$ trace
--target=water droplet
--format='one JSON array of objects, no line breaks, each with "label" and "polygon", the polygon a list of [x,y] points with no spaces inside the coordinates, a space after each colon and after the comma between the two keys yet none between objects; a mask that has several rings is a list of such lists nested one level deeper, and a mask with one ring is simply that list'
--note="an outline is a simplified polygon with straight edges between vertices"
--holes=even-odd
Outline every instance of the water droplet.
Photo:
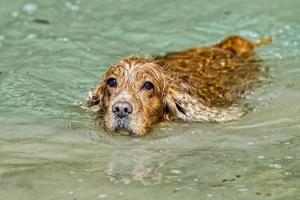
[{"label": "water droplet", "polygon": [[282,165],[278,164],[272,164],[268,166],[275,169],[281,169],[282,167]]},{"label": "water droplet", "polygon": [[77,11],[81,8],[77,5],[73,4],[69,2],[66,2],[65,5],[67,8],[73,11]]},{"label": "water droplet", "polygon": [[33,14],[38,8],[38,6],[36,4],[32,3],[27,3],[29,4],[26,4],[23,6],[23,10],[28,14]]},{"label": "water droplet", "polygon": [[176,174],[181,174],[181,171],[179,170],[174,169],[170,171],[171,173]]},{"label": "water droplet", "polygon": [[214,196],[212,195],[214,194],[207,194],[207,198],[208,196],[209,198]]},{"label": "water droplet", "polygon": [[245,188],[241,188],[239,189],[238,190],[238,191],[243,192],[247,191],[247,189]]},{"label": "water droplet", "polygon": [[289,159],[293,159],[295,158],[291,156],[287,156],[285,158]]},{"label": "water droplet", "polygon": [[107,195],[105,194],[99,194],[98,197],[99,199],[103,199],[107,197]]},{"label": "water droplet", "polygon": [[277,58],[282,59],[282,56],[278,53],[273,54],[277,57]]},{"label": "water droplet", "polygon": [[36,38],[36,35],[34,34],[29,34],[29,36],[28,34],[26,38],[28,39],[32,39]]},{"label": "water droplet", "polygon": [[128,179],[127,179],[125,180],[124,181],[125,184],[130,184],[132,182]]},{"label": "water droplet", "polygon": [[72,41],[68,38],[66,37],[62,37],[64,38],[57,38],[57,41],[68,42]]},{"label": "water droplet", "polygon": [[266,156],[260,155],[256,157],[259,159],[264,159],[265,157]]},{"label": "water droplet", "polygon": [[15,11],[11,13],[11,16],[14,17],[18,17],[19,15],[19,13]]}]

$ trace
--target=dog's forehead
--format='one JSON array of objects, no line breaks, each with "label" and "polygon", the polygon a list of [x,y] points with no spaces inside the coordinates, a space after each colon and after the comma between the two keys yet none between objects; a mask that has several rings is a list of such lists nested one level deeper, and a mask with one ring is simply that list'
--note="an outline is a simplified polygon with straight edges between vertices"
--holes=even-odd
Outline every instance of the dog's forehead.
[{"label": "dog's forehead", "polygon": [[136,79],[147,78],[152,79],[150,78],[158,79],[161,73],[160,69],[157,67],[155,63],[147,60],[137,59],[126,59],[128,60],[123,60],[117,63],[111,67],[110,72],[109,74],[113,74],[121,78]]},{"label": "dog's forehead", "polygon": [[117,65],[120,69],[125,71],[125,72],[129,74],[141,72],[142,71],[147,72],[147,70],[151,70],[152,66],[153,68],[153,63],[144,61],[143,62],[138,60],[121,60]]}]

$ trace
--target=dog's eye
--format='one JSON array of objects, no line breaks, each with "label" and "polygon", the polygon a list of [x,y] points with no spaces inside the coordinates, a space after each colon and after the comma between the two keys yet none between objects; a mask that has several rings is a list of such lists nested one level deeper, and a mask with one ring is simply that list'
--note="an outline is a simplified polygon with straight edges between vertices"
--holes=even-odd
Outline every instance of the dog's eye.
[{"label": "dog's eye", "polygon": [[147,89],[148,90],[154,89],[154,87],[153,83],[149,82],[145,82],[143,86],[143,88]]},{"label": "dog's eye", "polygon": [[114,78],[110,78],[107,80],[107,84],[111,87],[115,87],[117,84],[117,80]]}]

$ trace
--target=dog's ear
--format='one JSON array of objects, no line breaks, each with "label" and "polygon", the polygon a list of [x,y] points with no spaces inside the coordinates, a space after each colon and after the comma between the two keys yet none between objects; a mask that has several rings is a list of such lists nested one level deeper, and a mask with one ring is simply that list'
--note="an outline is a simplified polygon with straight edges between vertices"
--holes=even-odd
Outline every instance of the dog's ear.
[{"label": "dog's ear", "polygon": [[103,99],[105,91],[105,84],[102,82],[100,82],[100,83],[96,88],[91,90],[89,93],[88,98],[87,96],[86,103],[87,107],[92,107],[97,106],[100,111],[101,108],[103,103]]},{"label": "dog's ear", "polygon": [[164,117],[169,120],[174,120],[178,118],[181,118],[182,115],[186,115],[185,112],[185,111],[181,104],[182,103],[181,100],[179,96],[174,89],[168,88],[165,94],[164,95],[164,103],[165,107],[164,112]]}]

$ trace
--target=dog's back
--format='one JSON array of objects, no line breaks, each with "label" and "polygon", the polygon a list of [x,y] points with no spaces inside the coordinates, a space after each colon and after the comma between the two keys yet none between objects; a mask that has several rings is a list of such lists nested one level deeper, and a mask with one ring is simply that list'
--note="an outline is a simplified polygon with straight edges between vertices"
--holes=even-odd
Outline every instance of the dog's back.
[{"label": "dog's back", "polygon": [[162,66],[166,73],[170,75],[181,84],[189,95],[198,97],[202,104],[211,107],[225,107],[231,104],[240,97],[256,85],[259,81],[261,69],[261,60],[256,57],[254,51],[257,47],[270,41],[271,40],[265,39],[255,42],[251,42],[238,36],[233,36],[226,39],[221,43],[211,46],[199,48],[195,48],[180,52],[170,53],[162,57],[157,57],[158,63]]}]

